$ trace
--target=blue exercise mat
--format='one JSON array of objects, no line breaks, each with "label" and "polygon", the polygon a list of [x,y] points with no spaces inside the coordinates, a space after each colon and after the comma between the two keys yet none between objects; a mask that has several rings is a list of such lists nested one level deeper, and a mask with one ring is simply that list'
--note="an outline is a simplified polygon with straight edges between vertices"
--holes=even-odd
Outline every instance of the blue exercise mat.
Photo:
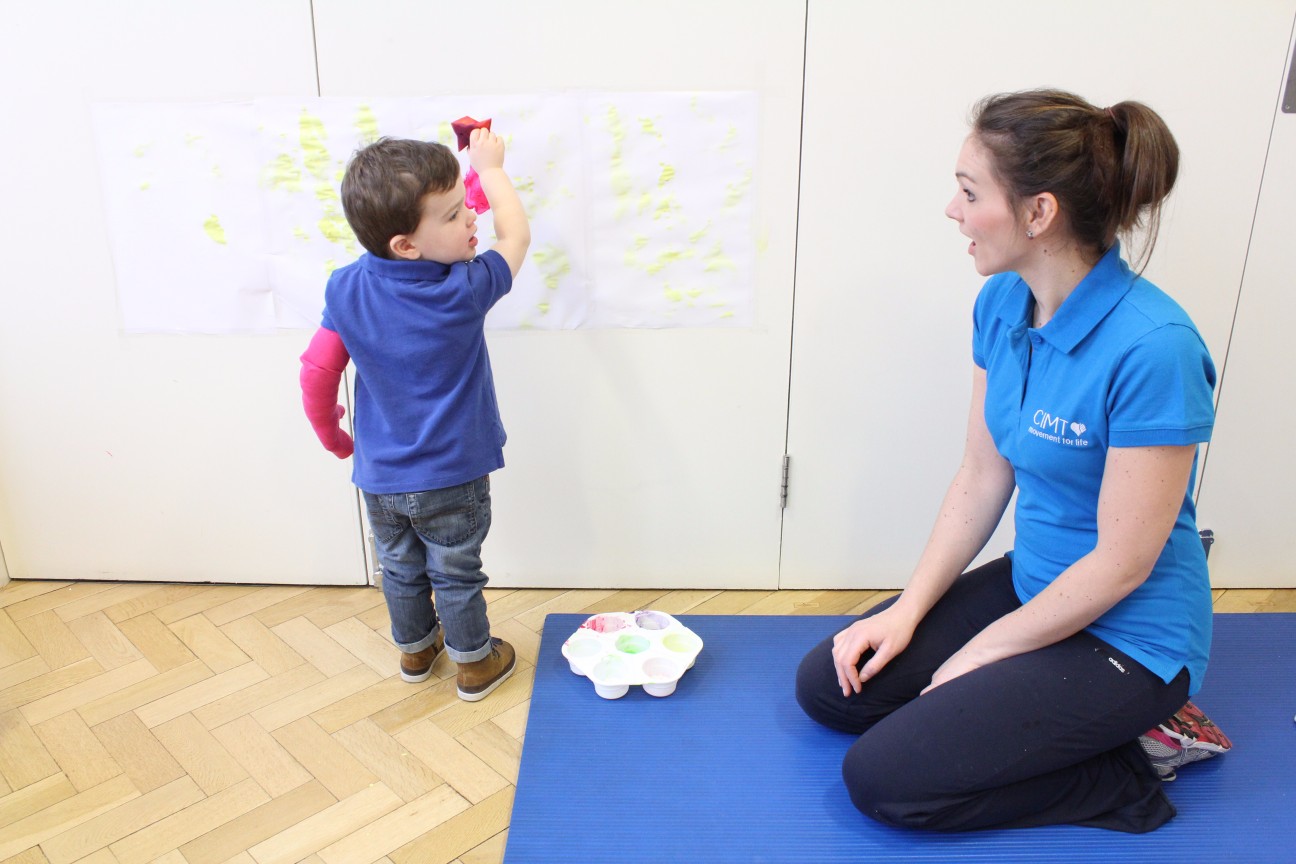
[{"label": "blue exercise mat", "polygon": [[1184,767],[1166,791],[1178,810],[1177,818],[1152,834],[1134,835],[1071,826],[940,834],[885,827],[855,811],[841,781],[839,764],[853,737],[819,727],[802,714],[793,695],[794,672],[805,650],[852,619],[845,616],[679,616],[706,644],[672,695],[656,699],[636,687],[615,702],[597,697],[590,681],[571,672],[559,649],[588,616],[556,613],[545,621],[504,864],[577,864],[581,862],[696,864],[828,864],[832,862],[1136,862],[1230,862],[1294,864],[1296,852],[1296,614],[1217,614],[1211,663],[1204,688],[1193,700],[1231,737],[1235,749],[1225,756]]}]

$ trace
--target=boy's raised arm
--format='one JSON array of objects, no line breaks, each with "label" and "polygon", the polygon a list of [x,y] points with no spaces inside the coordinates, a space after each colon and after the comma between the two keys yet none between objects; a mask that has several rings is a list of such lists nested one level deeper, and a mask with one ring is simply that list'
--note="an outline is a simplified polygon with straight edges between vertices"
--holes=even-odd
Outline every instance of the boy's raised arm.
[{"label": "boy's raised arm", "polygon": [[491,206],[497,243],[492,247],[506,260],[512,274],[516,276],[523,262],[531,239],[529,224],[521,202],[508,176],[503,169],[504,153],[504,141],[488,129],[480,128],[472,131],[469,144],[469,161],[479,175],[482,188]]}]

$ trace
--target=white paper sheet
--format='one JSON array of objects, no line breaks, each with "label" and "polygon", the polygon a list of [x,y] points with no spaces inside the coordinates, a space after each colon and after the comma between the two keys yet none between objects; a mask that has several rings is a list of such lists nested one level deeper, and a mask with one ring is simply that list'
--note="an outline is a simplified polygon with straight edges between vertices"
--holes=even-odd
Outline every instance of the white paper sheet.
[{"label": "white paper sheet", "polygon": [[[522,328],[751,326],[753,317],[754,235],[757,106],[754,93],[583,93],[395,99],[260,100],[224,103],[105,103],[94,106],[94,125],[124,328],[129,331],[230,333],[316,326],[328,272],[355,259],[362,250],[343,218],[338,189],[346,162],[356,149],[380,135],[435,140],[456,147],[450,123],[463,115],[492,120],[492,129],[507,140],[505,166],[531,219],[532,245],[512,291],[487,319],[492,328]],[[478,234],[487,249],[494,239],[489,210],[480,217]]]}]

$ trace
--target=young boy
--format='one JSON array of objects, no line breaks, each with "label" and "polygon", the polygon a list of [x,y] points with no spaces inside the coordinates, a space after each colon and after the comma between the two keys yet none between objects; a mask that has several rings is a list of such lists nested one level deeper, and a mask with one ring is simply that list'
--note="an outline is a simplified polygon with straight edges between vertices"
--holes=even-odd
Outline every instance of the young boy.
[{"label": "young boy", "polygon": [[[505,433],[500,420],[483,327],[487,311],[509,291],[530,243],[530,229],[521,203],[503,167],[504,142],[487,129],[475,129],[470,136],[469,158],[493,211],[497,245],[477,256],[476,214],[467,207],[457,158],[442,144],[384,138],[355,153],[340,185],[345,217],[368,254],[330,275],[321,326],[302,358],[301,385],[306,413],[323,446],[341,459],[354,453],[353,482],[362,491],[383,570],[382,584],[404,681],[425,681],[442,650],[458,665],[457,694],[466,701],[482,700],[514,672],[516,651],[508,642],[491,637],[484,599],[480,552],[491,522],[489,473],[502,467]],[[349,359],[356,364],[355,442],[339,425],[345,409],[337,402],[339,381]]]}]

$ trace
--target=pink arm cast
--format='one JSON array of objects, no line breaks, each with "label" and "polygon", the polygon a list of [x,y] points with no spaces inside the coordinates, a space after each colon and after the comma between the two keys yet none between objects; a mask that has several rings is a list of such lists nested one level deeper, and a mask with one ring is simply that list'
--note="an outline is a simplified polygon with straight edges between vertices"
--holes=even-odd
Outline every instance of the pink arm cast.
[{"label": "pink arm cast", "polygon": [[346,411],[337,401],[339,384],[350,357],[338,333],[322,327],[315,332],[308,348],[301,356],[300,382],[305,413],[317,436],[325,448],[342,460],[353,453],[352,437],[341,428],[340,422]]}]

